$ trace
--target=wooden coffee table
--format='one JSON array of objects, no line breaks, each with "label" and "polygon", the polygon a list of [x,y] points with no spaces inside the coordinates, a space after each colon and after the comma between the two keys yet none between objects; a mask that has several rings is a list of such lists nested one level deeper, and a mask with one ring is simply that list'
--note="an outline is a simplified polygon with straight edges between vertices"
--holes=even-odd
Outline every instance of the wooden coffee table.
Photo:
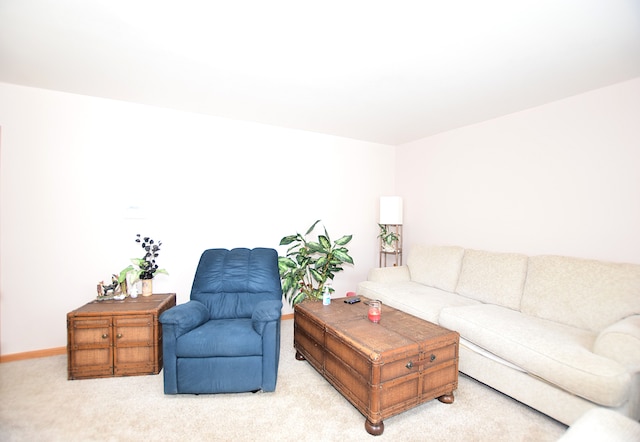
[{"label": "wooden coffee table", "polygon": [[372,435],[381,435],[384,430],[383,420],[435,398],[444,403],[452,403],[454,399],[453,393],[458,387],[458,356],[459,334],[383,304],[381,320],[376,325],[367,319],[368,299],[352,305],[343,302],[345,298],[333,299],[330,305],[325,306],[320,302],[304,302],[296,305],[294,312],[294,346],[296,350],[296,359],[307,361],[365,416],[365,430]]}]

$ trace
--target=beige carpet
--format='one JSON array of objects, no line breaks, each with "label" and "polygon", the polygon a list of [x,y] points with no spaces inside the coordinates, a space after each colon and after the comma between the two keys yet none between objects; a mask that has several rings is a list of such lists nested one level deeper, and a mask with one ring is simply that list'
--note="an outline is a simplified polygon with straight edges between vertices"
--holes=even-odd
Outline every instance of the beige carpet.
[{"label": "beige carpet", "polygon": [[190,395],[164,396],[162,375],[67,381],[66,356],[58,356],[0,364],[0,441],[297,441],[302,440],[325,441],[408,441],[431,440],[466,441],[555,441],[565,432],[565,426],[461,374],[455,402],[449,406],[436,400],[386,420],[384,434],[375,438],[364,431],[364,417],[352,406],[307,363],[295,360],[292,346],[293,320],[283,321],[281,360],[276,392],[268,393],[194,396]]}]

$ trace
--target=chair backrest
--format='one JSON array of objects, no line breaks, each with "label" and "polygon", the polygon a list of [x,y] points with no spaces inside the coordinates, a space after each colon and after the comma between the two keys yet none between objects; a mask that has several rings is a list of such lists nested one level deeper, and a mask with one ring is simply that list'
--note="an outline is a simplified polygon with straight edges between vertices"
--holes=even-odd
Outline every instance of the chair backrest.
[{"label": "chair backrest", "polygon": [[201,256],[193,282],[190,298],[200,302],[208,308],[212,319],[239,318],[247,318],[251,316],[256,304],[265,300],[281,300],[282,292],[278,266],[278,256],[276,250],[267,248],[236,248],[231,250],[223,249],[213,249],[205,250]]}]

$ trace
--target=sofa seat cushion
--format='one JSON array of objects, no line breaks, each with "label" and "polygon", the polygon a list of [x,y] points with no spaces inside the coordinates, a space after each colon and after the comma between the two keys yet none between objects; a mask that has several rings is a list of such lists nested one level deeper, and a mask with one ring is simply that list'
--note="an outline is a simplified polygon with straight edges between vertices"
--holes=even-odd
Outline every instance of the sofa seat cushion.
[{"label": "sofa seat cushion", "polygon": [[184,357],[202,358],[211,357],[227,357],[254,356],[262,354],[262,337],[253,329],[251,319],[241,318],[243,319],[227,319],[211,320],[178,338],[176,345],[176,354],[177,358]]},{"label": "sofa seat cushion", "polygon": [[479,304],[479,302],[459,295],[411,281],[388,283],[378,283],[369,281],[359,283],[357,293],[368,298],[380,300],[384,305],[388,305],[433,323],[438,323],[441,310],[446,307],[466,306]]},{"label": "sofa seat cushion", "polygon": [[518,366],[527,372],[576,395],[605,406],[615,407],[623,404],[628,398],[632,380],[625,367],[615,361],[595,354],[591,351],[596,337],[594,333],[573,327],[534,317],[496,305],[481,304],[476,305],[443,309],[440,316],[440,325],[459,332],[465,339]]}]

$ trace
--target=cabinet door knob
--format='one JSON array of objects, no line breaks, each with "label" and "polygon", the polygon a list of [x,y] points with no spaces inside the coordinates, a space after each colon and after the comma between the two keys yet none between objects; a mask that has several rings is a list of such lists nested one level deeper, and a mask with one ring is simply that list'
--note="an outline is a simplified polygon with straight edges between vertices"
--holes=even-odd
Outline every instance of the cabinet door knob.
[{"label": "cabinet door knob", "polygon": [[118,333],[116,337],[119,339],[122,338],[123,335],[120,333]]},{"label": "cabinet door knob", "polygon": [[431,354],[430,357],[430,361],[433,362],[436,358],[437,357],[433,354]]},{"label": "cabinet door knob", "polygon": [[106,339],[108,338],[108,334],[104,333],[106,334],[102,334],[102,339]]},{"label": "cabinet door knob", "polygon": [[406,364],[406,368],[409,369],[410,369],[414,366],[413,365],[412,361],[410,361]]}]

